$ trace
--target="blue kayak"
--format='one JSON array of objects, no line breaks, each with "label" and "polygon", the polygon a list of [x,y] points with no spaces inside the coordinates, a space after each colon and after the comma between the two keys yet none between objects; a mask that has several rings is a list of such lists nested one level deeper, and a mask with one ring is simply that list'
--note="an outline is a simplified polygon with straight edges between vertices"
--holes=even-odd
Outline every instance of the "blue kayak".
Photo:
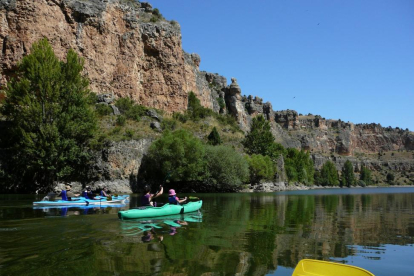
[{"label": "blue kayak", "polygon": [[71,198],[73,199],[69,201],[63,200],[57,200],[51,201],[45,200],[36,202],[32,202],[34,206],[82,206],[88,206],[92,205],[96,206],[103,205],[120,205],[125,204],[126,199],[115,200],[111,200],[109,201],[105,198],[106,199],[91,200],[83,198]]}]

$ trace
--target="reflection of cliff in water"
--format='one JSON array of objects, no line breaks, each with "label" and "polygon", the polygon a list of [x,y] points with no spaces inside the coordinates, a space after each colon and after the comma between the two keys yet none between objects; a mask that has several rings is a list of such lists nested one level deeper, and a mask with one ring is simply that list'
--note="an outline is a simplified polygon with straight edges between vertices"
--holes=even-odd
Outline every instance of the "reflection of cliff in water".
[{"label": "reflection of cliff in water", "polygon": [[[305,257],[315,259],[343,258],[358,253],[352,245],[365,246],[372,248],[385,244],[405,245],[414,243],[414,194],[376,194],[307,196],[248,194],[250,195],[215,195],[205,200],[203,208],[203,222],[191,224],[174,236],[168,236],[168,228],[156,229],[158,235],[164,235],[164,240],[154,239],[147,243],[142,242],[139,235],[126,235],[132,230],[128,228],[129,224],[120,224],[121,238],[114,243],[97,243],[95,248],[100,267],[108,267],[108,271],[120,271],[137,272],[149,275],[156,273],[163,275],[263,275],[276,270],[280,266],[293,268],[299,260]],[[116,257],[110,267],[107,261],[109,256],[116,252],[124,258]]]}]

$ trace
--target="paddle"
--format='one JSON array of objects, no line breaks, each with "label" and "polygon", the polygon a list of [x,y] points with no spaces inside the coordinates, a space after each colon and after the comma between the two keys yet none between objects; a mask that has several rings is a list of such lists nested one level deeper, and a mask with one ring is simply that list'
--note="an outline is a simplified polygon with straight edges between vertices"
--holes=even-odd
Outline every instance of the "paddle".
[{"label": "paddle", "polygon": [[189,195],[188,200],[195,200],[196,201],[200,200],[198,197],[190,196]]}]

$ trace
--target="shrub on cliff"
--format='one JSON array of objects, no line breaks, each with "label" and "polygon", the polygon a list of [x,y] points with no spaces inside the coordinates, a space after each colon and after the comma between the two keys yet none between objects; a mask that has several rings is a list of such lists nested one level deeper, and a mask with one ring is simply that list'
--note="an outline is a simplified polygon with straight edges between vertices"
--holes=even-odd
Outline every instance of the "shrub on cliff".
[{"label": "shrub on cliff", "polygon": [[113,112],[112,108],[108,105],[104,104],[97,104],[95,108],[95,112],[100,116],[104,116],[111,115]]},{"label": "shrub on cliff", "polygon": [[220,145],[222,142],[219,134],[216,128],[217,127],[213,127],[212,131],[210,133],[207,138],[208,138],[208,144],[213,145],[213,146]]},{"label": "shrub on cliff", "polygon": [[25,56],[19,65],[16,78],[9,82],[6,89],[8,95],[3,107],[3,113],[11,124],[7,129],[8,145],[13,154],[13,158],[9,160],[12,170],[7,172],[15,177],[12,189],[31,192],[36,191],[49,191],[56,179],[78,179],[90,157],[88,153],[89,143],[97,127],[88,86],[88,80],[82,76],[83,61],[72,49],[67,53],[66,61],[59,61],[47,40],[43,39],[33,44],[30,55]]},{"label": "shrub on cliff", "polygon": [[188,101],[188,106],[187,113],[192,120],[197,121],[200,119],[205,118],[212,115],[214,112],[210,109],[206,108],[201,105],[200,101],[192,91],[189,92]]},{"label": "shrub on cliff", "polygon": [[126,118],[137,121],[140,121],[141,117],[145,115],[147,108],[141,105],[136,104],[134,101],[128,98],[119,98],[116,102],[116,106],[119,110]]}]

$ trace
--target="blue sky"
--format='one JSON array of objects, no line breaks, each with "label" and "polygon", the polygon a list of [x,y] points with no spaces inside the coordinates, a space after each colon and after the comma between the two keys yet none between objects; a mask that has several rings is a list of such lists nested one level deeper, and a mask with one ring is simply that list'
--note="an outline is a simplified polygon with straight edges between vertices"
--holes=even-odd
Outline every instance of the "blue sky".
[{"label": "blue sky", "polygon": [[385,127],[389,126],[414,129],[414,1],[410,0],[323,0],[269,0],[261,1],[229,0],[222,1],[214,0],[148,0],[154,7],[158,8],[166,19],[178,21],[181,26],[183,47],[186,52],[199,54],[201,58],[200,69],[225,76],[229,83],[232,76],[237,79],[244,95],[260,96],[265,101],[271,102],[274,110],[292,109],[303,114],[317,114],[328,119],[339,119],[356,123],[379,123]]}]

